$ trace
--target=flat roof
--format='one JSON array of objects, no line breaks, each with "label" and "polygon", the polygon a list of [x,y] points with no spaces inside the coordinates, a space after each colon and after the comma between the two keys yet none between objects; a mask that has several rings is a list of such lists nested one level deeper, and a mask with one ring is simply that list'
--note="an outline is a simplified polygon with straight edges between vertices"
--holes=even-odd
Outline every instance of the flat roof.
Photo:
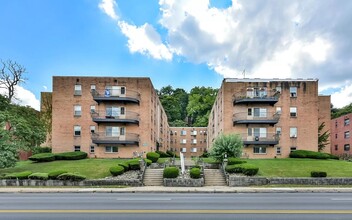
[{"label": "flat roof", "polygon": [[281,79],[279,78],[272,78],[268,79],[260,78],[226,78],[225,77],[224,82],[276,82],[283,82],[296,81],[294,82],[300,81],[305,82],[303,81],[308,81],[317,82],[318,80],[319,79],[307,78],[309,79],[297,78],[296,79],[290,78]]}]

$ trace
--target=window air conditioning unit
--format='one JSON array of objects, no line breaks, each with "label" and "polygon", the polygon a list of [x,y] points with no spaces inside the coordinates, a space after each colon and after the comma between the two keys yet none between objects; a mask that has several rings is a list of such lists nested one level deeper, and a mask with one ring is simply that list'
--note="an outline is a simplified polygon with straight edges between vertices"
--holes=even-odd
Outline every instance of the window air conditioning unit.
[{"label": "window air conditioning unit", "polygon": [[255,141],[259,141],[259,136],[255,136]]}]

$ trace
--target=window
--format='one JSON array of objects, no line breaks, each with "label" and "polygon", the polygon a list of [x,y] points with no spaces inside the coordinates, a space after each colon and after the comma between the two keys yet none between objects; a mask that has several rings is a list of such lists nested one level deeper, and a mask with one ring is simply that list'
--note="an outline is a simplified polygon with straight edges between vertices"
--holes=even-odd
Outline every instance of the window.
[{"label": "window", "polygon": [[345,118],[347,119],[344,119],[344,126],[348,126],[350,123],[350,122],[349,118]]},{"label": "window", "polygon": [[350,133],[351,132],[348,131],[344,132],[344,137],[345,139],[349,139],[350,137]]},{"label": "window", "polygon": [[276,133],[277,135],[281,135],[282,129],[281,131],[281,127],[276,127]]},{"label": "window", "polygon": [[116,96],[114,97],[126,94],[126,89],[125,87],[115,86],[106,86],[105,89],[104,95],[105,97]]},{"label": "window", "polygon": [[338,127],[338,123],[336,119],[335,124],[336,129]]},{"label": "window", "polygon": [[185,148],[181,148],[181,152],[185,153],[186,151],[187,153],[187,149]]},{"label": "window", "polygon": [[79,105],[75,105],[74,108],[74,116],[81,116],[82,112],[81,111],[81,106]]},{"label": "window", "polygon": [[297,138],[297,127],[291,127],[290,130],[290,138]]},{"label": "window", "polygon": [[80,151],[81,150],[80,146],[74,146],[74,151]]},{"label": "window", "polygon": [[297,147],[291,147],[290,150],[290,152],[296,151],[297,149]]},{"label": "window", "polygon": [[290,116],[293,117],[297,117],[297,107],[290,107]]},{"label": "window", "polygon": [[116,146],[105,146],[105,153],[114,153],[118,152],[118,147]]},{"label": "window", "polygon": [[106,116],[107,118],[111,118],[118,117],[125,114],[125,108],[123,107],[107,107],[106,110]]},{"label": "window", "polygon": [[90,126],[90,131],[91,133],[95,133],[95,126]]},{"label": "window", "polygon": [[281,114],[282,112],[282,108],[280,107],[276,107],[276,114]]},{"label": "window", "polygon": [[252,116],[252,108],[248,108],[248,116]]},{"label": "window", "polygon": [[81,126],[74,126],[74,136],[80,136],[81,134]]},{"label": "window", "polygon": [[197,148],[191,148],[191,152],[194,153],[198,152],[197,151]]},{"label": "window", "polygon": [[186,144],[187,142],[187,140],[185,139],[181,139],[180,142],[182,144]]},{"label": "window", "polygon": [[192,143],[191,141],[192,144],[197,144],[197,139],[192,139]]},{"label": "window", "polygon": [[290,87],[290,97],[297,97],[297,87]]},{"label": "window", "polygon": [[191,132],[192,137],[193,136],[196,136],[197,134],[197,130],[196,132],[195,130]]},{"label": "window", "polygon": [[74,90],[74,95],[82,95],[82,89],[81,85],[75,85]]},{"label": "window", "polygon": [[339,138],[338,137],[338,134],[335,134],[335,139]]},{"label": "window", "polygon": [[91,105],[90,108],[90,112],[92,113],[96,113],[96,110],[95,105]]},{"label": "window", "polygon": [[267,128],[253,128],[253,130],[252,132],[252,128],[248,128],[248,134],[249,132],[248,136],[250,136],[254,135],[256,139],[257,138],[262,137],[264,138],[267,137]]},{"label": "window", "polygon": [[96,89],[96,85],[95,84],[91,84],[90,89],[92,90],[90,91],[95,91]]},{"label": "window", "polygon": [[110,126],[106,127],[106,136],[111,137],[117,137],[123,135],[125,135],[125,128],[123,127],[113,127]]},{"label": "window", "polygon": [[276,147],[276,153],[277,155],[281,155],[281,147]]},{"label": "window", "polygon": [[281,86],[277,86],[276,88],[276,92],[281,93],[282,89]]},{"label": "window", "polygon": [[90,153],[95,153],[95,146],[91,145],[93,146],[90,146]]},{"label": "window", "polygon": [[187,135],[187,131],[185,130],[181,130],[181,135],[183,136]]},{"label": "window", "polygon": [[338,151],[338,145],[335,145],[335,151]]},{"label": "window", "polygon": [[344,147],[344,151],[350,151],[350,145],[349,144],[345,144]]},{"label": "window", "polygon": [[266,117],[267,110],[264,108],[254,108],[254,117]]},{"label": "window", "polygon": [[266,147],[254,147],[253,149],[253,153],[256,154],[266,154]]}]

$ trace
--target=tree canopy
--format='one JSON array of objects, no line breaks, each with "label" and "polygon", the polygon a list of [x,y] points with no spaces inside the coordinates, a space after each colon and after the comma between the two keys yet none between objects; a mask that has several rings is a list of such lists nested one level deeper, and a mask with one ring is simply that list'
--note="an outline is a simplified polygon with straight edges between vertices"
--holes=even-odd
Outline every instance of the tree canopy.
[{"label": "tree canopy", "polygon": [[341,108],[333,108],[335,107],[331,106],[331,117],[332,119],[337,118],[343,115],[345,115],[351,113],[352,113],[352,103],[349,103],[351,104],[345,106]]}]

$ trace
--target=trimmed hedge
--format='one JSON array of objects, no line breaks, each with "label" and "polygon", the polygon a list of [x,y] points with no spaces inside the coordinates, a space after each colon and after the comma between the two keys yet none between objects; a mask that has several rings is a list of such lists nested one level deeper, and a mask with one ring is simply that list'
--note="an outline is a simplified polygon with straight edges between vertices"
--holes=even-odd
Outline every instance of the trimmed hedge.
[{"label": "trimmed hedge", "polygon": [[321,171],[311,171],[311,177],[327,177],[327,172]]},{"label": "trimmed hedge", "polygon": [[305,150],[297,150],[292,152],[291,152],[289,156],[291,158],[303,158],[320,159],[334,159],[338,160],[340,158],[336,156],[326,153],[317,152]]},{"label": "trimmed hedge", "polygon": [[133,160],[129,160],[128,162],[129,166],[129,170],[140,170],[140,164],[139,159],[135,159]]},{"label": "trimmed hedge", "polygon": [[157,161],[160,157],[161,156],[157,153],[153,152],[148,152],[146,155],[147,159],[151,160],[153,163],[157,162]]},{"label": "trimmed hedge", "polygon": [[86,179],[86,177],[82,175],[78,174],[70,173],[65,173],[60,175],[56,178],[59,180],[63,180],[76,181],[81,181]]},{"label": "trimmed hedge", "polygon": [[232,165],[239,164],[247,163],[247,161],[242,160],[238,158],[233,157],[229,157],[231,158],[228,158],[228,165]]},{"label": "trimmed hedge", "polygon": [[179,169],[176,167],[168,167],[164,168],[163,174],[163,178],[177,178],[179,174]]},{"label": "trimmed hedge", "polygon": [[160,158],[167,158],[171,156],[169,154],[162,151],[156,151],[154,152],[160,155]]},{"label": "trimmed hedge", "polygon": [[123,174],[125,170],[123,166],[118,165],[118,166],[111,167],[109,170],[110,172],[113,176],[117,176]]},{"label": "trimmed hedge", "polygon": [[129,163],[127,162],[120,162],[122,163],[118,163],[118,165],[124,167],[125,172],[129,170]]},{"label": "trimmed hedge", "polygon": [[67,152],[59,153],[55,154],[55,159],[58,160],[78,160],[87,158],[87,153],[85,152],[80,151],[76,151],[74,152]]},{"label": "trimmed hedge", "polygon": [[146,165],[149,166],[152,164],[152,161],[146,158],[145,157],[144,162],[148,164]]},{"label": "trimmed hedge", "polygon": [[242,173],[242,166],[239,164],[236,164],[232,165],[228,165],[225,167],[225,171],[229,173]]},{"label": "trimmed hedge", "polygon": [[243,173],[245,175],[249,176],[253,176],[257,174],[259,170],[260,169],[256,166],[252,164],[244,163],[241,164],[229,165],[228,164],[225,168],[225,171],[229,173]]},{"label": "trimmed hedge", "polygon": [[48,178],[53,180],[57,179],[59,175],[66,173],[68,172],[64,170],[55,170],[57,171],[52,171],[48,173]]},{"label": "trimmed hedge", "polygon": [[27,177],[30,179],[37,180],[48,180],[48,173],[33,173]]},{"label": "trimmed hedge", "polygon": [[6,179],[28,179],[28,176],[32,174],[32,172],[30,171],[22,171],[24,172],[13,173],[9,174],[4,177]]},{"label": "trimmed hedge", "polygon": [[175,152],[168,150],[165,152],[171,157],[177,157],[177,154],[176,156]]},{"label": "trimmed hedge", "polygon": [[190,174],[191,178],[195,179],[199,179],[201,176],[201,170],[198,168],[195,167],[190,170]]},{"label": "trimmed hedge", "polygon": [[35,147],[32,151],[32,153],[33,155],[43,153],[52,153],[52,148],[48,147]]},{"label": "trimmed hedge", "polygon": [[55,154],[49,153],[38,153],[40,154],[36,154],[28,158],[29,160],[37,162],[50,162],[55,160]]}]

